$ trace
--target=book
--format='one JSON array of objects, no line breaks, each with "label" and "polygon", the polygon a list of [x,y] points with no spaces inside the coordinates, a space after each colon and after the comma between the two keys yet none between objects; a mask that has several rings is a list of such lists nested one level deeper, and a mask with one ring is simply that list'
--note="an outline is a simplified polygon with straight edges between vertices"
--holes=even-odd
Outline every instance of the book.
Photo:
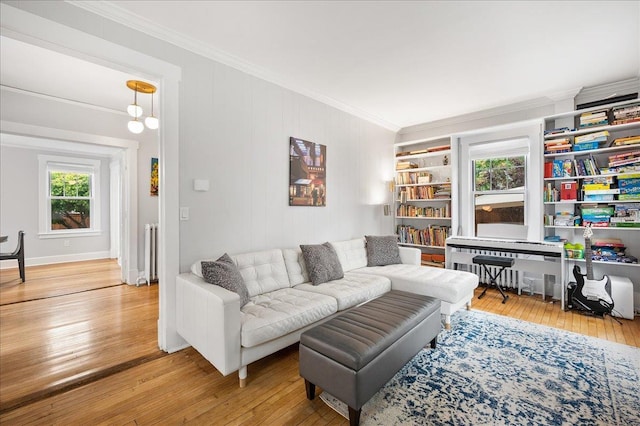
[{"label": "book", "polygon": [[574,139],[575,143],[587,142],[595,140],[599,140],[606,139],[610,135],[608,131],[604,130],[605,131],[601,131],[578,136],[577,135]]},{"label": "book", "polygon": [[561,185],[560,196],[561,200],[577,200],[577,181],[569,181],[567,182],[562,182]]}]

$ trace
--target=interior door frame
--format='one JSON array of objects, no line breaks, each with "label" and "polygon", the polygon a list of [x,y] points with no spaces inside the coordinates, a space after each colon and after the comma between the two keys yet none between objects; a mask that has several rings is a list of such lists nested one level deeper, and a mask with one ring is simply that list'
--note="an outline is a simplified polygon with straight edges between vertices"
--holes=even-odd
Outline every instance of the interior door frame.
[{"label": "interior door frame", "polygon": [[[188,345],[177,332],[176,321],[176,278],[180,270],[179,205],[179,85],[181,78],[181,68],[177,66],[140,52],[31,13],[4,3],[0,3],[0,27],[3,35],[126,72],[143,76],[158,82],[158,97],[161,125],[159,132],[159,178],[162,183],[159,189],[159,299],[158,344],[160,349],[171,352],[184,348]],[[127,155],[126,162],[132,165],[131,156]],[[125,173],[131,175],[131,167]]]}]

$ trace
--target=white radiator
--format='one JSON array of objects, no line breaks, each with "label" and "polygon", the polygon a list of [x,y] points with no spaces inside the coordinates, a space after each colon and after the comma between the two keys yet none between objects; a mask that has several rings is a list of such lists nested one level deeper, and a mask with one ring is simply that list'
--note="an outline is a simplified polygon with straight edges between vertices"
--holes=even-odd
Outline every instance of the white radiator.
[{"label": "white radiator", "polygon": [[158,256],[158,224],[145,224],[145,241],[144,245],[145,249],[144,257],[145,255],[145,266],[144,277],[147,283],[158,281],[158,266],[157,262]]},{"label": "white radiator", "polygon": [[[495,282],[502,287],[520,289],[519,285],[521,277],[519,271],[509,268],[505,268]],[[510,257],[517,258],[517,253],[499,252],[488,250],[470,250],[469,252],[475,255],[482,255],[506,257]],[[472,264],[470,272],[471,272],[479,276],[480,283],[490,283],[490,278],[482,265]],[[495,276],[500,269],[500,267],[492,266],[487,265],[487,269],[491,270],[491,274]]]}]

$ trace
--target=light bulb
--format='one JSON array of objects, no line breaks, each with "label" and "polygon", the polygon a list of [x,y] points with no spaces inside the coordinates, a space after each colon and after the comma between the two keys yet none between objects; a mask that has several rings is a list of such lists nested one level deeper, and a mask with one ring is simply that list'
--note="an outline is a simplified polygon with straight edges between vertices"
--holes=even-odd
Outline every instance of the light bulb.
[{"label": "light bulb", "polygon": [[143,112],[142,108],[138,105],[134,103],[135,104],[130,104],[127,108],[127,110],[128,114],[132,117],[137,118],[141,116]]},{"label": "light bulb", "polygon": [[154,129],[152,130],[158,129],[159,125],[159,119],[153,116],[150,116],[145,118],[145,125],[150,129]]},{"label": "light bulb", "polygon": [[135,134],[139,134],[144,130],[144,126],[143,123],[137,120],[132,120],[128,122],[128,127],[129,131]]}]

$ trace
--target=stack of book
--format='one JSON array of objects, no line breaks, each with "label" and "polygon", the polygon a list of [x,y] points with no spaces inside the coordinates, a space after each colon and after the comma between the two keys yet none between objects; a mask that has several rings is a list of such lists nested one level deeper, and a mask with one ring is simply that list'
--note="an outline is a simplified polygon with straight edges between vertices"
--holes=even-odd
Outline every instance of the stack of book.
[{"label": "stack of book", "polygon": [[396,170],[403,170],[407,169],[418,168],[418,165],[409,161],[398,161],[396,165]]},{"label": "stack of book", "polygon": [[549,130],[544,130],[544,135],[546,136],[563,134],[564,133],[576,130],[577,129],[571,129],[567,127],[560,127],[562,128],[557,128]]},{"label": "stack of book", "polygon": [[610,219],[611,226],[620,227],[627,227],[640,228],[640,206],[636,204],[616,204],[614,215]]},{"label": "stack of book", "polygon": [[623,124],[633,122],[640,121],[640,103],[635,103],[633,104],[615,107],[612,109],[613,119],[613,124]]},{"label": "stack of book", "polygon": [[581,211],[583,224],[589,224],[593,227],[609,227],[610,219],[614,212],[614,207],[610,206],[596,207],[592,207],[582,206]]},{"label": "stack of book", "polygon": [[591,133],[575,137],[574,142],[573,151],[581,151],[597,149],[601,145],[606,144],[609,133],[607,130],[598,132]]},{"label": "stack of book", "polygon": [[614,146],[619,146],[634,145],[640,143],[640,135],[634,135],[632,136],[625,137],[621,138],[618,138],[613,141],[611,145]]},{"label": "stack of book", "polygon": [[[583,201],[592,201],[596,202],[609,201],[614,201],[614,196],[617,191],[611,186],[615,184],[613,176],[599,176],[599,177],[584,179],[582,186],[583,195],[582,198]],[[614,191],[610,190],[614,189]]]},{"label": "stack of book", "polygon": [[601,110],[582,113],[579,118],[579,127],[583,128],[595,126],[609,125],[608,114],[608,110],[604,109],[606,110]]},{"label": "stack of book", "polygon": [[567,226],[572,227],[576,224],[576,220],[579,220],[579,217],[575,217],[572,213],[564,211],[557,212],[556,213],[553,225],[558,226]]},{"label": "stack of book", "polygon": [[555,154],[559,153],[570,152],[572,148],[571,142],[569,138],[564,138],[560,139],[555,139],[544,142],[545,148],[545,154]]},{"label": "stack of book", "polygon": [[630,263],[638,263],[638,259],[630,254],[625,253],[626,248],[620,239],[614,238],[610,238],[608,239],[597,239],[593,240],[591,248],[592,248],[592,260],[607,262]]},{"label": "stack of book", "polygon": [[618,196],[618,200],[625,201],[640,201],[640,173],[634,173],[630,174],[621,175],[618,179],[618,186],[620,193]]},{"label": "stack of book", "polygon": [[[633,172],[640,171],[640,151],[633,151],[609,156],[608,161],[608,168],[606,169],[606,173],[627,173]],[[602,173],[605,173],[603,170]]]},{"label": "stack of book", "polygon": [[442,184],[444,185],[439,185],[435,187],[434,199],[435,198],[440,198],[444,199],[451,198],[451,185],[449,184]]}]

